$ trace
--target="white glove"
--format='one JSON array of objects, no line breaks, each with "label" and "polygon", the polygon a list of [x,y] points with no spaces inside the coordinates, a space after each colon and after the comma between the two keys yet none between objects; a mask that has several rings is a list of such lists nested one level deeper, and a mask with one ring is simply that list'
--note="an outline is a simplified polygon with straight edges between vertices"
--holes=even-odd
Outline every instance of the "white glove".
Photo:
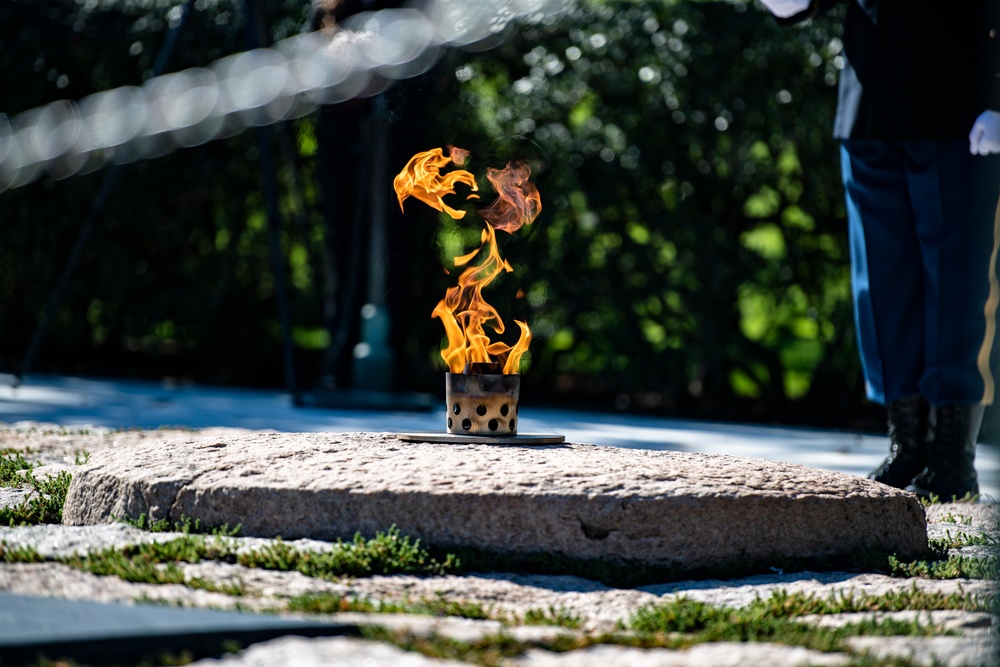
[{"label": "white glove", "polygon": [[787,18],[807,10],[811,4],[811,0],[761,0],[762,4],[774,15],[779,18]]},{"label": "white glove", "polygon": [[993,153],[1000,153],[1000,112],[989,110],[985,110],[975,121],[969,136],[971,154],[986,155]]}]

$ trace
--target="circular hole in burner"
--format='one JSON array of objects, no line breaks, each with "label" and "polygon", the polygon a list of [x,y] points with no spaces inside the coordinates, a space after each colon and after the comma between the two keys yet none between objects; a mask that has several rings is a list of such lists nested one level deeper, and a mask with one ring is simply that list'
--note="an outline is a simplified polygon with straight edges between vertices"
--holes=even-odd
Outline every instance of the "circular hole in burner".
[{"label": "circular hole in burner", "polygon": [[461,410],[460,404],[456,403],[453,406],[452,410],[455,415],[460,414]]},{"label": "circular hole in burner", "polygon": [[447,421],[447,425],[450,430],[453,426],[453,423],[451,418],[449,417]]},{"label": "circular hole in burner", "polygon": [[471,430],[472,423],[471,419],[465,418],[462,423],[462,428],[467,431]]},{"label": "circular hole in burner", "polygon": [[501,406],[500,410],[500,414],[503,416],[507,416],[509,412],[509,407],[505,404]]},{"label": "circular hole in burner", "polygon": [[514,419],[509,420],[509,429],[512,431],[516,430],[515,429],[516,423]]},{"label": "circular hole in burner", "polygon": [[492,419],[488,422],[488,426],[491,431],[495,431],[499,428],[499,423],[496,419]]},{"label": "circular hole in burner", "polygon": [[480,416],[485,416],[487,412],[487,408],[485,405],[479,404],[476,409],[476,413]]}]

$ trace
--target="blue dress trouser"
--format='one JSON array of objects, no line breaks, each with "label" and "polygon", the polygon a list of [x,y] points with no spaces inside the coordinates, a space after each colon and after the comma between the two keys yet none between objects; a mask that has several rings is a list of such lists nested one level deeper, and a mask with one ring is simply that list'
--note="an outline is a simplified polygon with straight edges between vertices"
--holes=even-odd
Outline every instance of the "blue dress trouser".
[{"label": "blue dress trouser", "polygon": [[967,141],[888,141],[848,140],[842,143],[841,153],[849,229],[855,318],[860,354],[869,399],[884,404],[919,393],[933,405],[992,403],[994,391],[994,364],[997,348],[997,307],[1000,302],[997,263],[1000,240],[1000,156],[971,156]]}]

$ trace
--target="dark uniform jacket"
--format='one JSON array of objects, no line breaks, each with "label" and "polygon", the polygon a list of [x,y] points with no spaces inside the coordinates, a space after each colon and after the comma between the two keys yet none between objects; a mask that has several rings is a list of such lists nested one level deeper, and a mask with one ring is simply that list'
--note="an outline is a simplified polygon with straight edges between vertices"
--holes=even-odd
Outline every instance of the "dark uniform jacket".
[{"label": "dark uniform jacket", "polygon": [[788,20],[793,23],[849,1],[844,28],[844,67],[840,75],[837,112],[834,133],[837,138],[892,140],[934,139],[939,140],[967,138],[977,116],[986,109],[1000,110],[1000,0],[814,0],[809,10]]}]

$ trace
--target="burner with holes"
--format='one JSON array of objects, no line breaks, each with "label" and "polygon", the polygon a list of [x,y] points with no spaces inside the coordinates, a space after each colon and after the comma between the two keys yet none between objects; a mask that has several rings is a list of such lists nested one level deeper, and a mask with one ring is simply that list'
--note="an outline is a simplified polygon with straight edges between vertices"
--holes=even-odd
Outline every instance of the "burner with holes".
[{"label": "burner with holes", "polygon": [[520,375],[487,372],[495,369],[493,364],[469,364],[466,373],[446,373],[446,398],[447,412],[445,433],[428,432],[399,434],[400,438],[407,441],[477,444],[551,444],[564,442],[565,436],[546,434],[518,434],[517,428]]}]

